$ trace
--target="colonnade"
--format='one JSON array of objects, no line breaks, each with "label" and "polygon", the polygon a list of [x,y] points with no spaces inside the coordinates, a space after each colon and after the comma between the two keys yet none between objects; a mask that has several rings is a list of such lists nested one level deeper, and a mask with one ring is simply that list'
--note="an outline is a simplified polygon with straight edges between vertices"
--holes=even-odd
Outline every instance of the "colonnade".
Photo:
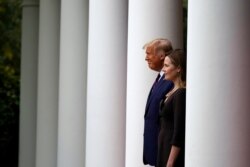
[{"label": "colonnade", "polygon": [[[115,167],[143,167],[142,158],[143,126],[144,109],[148,92],[156,74],[148,69],[145,59],[143,45],[154,38],[163,37],[171,40],[175,48],[183,48],[182,0],[132,0],[107,0],[103,1],[91,0],[23,0],[21,83],[20,128],[19,157],[19,167],[96,167],[100,166]],[[211,1],[189,0],[188,12],[187,79],[186,156],[186,167],[193,167],[200,166],[207,167],[236,166],[245,167],[250,153],[250,127],[247,119],[250,115],[248,111],[250,94],[248,83],[250,67],[248,63],[250,59],[249,39],[250,27],[249,4],[247,0]]]}]

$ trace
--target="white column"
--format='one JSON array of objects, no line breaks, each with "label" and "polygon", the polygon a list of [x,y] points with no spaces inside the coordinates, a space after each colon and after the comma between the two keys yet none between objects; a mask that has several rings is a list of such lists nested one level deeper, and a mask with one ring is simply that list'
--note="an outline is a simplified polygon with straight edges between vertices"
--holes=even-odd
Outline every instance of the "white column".
[{"label": "white column", "polygon": [[88,73],[87,106],[87,130],[86,153],[86,167],[96,167],[100,166],[109,167],[123,167],[125,164],[125,121],[126,115],[125,111],[126,101],[126,67],[127,33],[127,11],[128,1],[120,0],[107,0],[103,1],[93,0],[90,3],[89,42]]},{"label": "white column", "polygon": [[249,73],[250,69],[250,55],[250,40],[249,36],[250,32],[250,17],[249,13],[250,1],[244,0],[235,1],[235,0],[222,1],[212,0],[209,1],[189,0],[188,27],[188,34],[187,93],[186,140],[186,167],[245,167],[249,166],[249,161],[250,149],[249,145],[250,137],[250,125],[249,121],[250,115],[250,105],[249,101],[250,97],[250,77]]},{"label": "white column", "polygon": [[86,94],[87,52],[87,41],[88,19],[88,0],[61,0],[61,17],[60,40],[60,64],[59,87],[59,109],[58,132],[58,167],[83,167],[85,163],[85,121],[86,99]]},{"label": "white column", "polygon": [[151,86],[152,86],[153,80],[157,74],[148,69],[145,59],[145,52],[142,48],[145,43],[156,38],[168,38],[172,43],[174,48],[182,48],[183,42],[182,12],[182,0],[160,0],[156,2],[155,0],[134,0],[129,2],[129,16],[128,39],[128,57],[127,68],[128,66],[127,75],[127,100],[126,145],[126,167],[137,166],[143,166],[143,137],[144,115],[147,96]]},{"label": "white column", "polygon": [[38,46],[38,24],[39,20],[38,13],[39,13],[38,8],[38,0],[24,0],[22,6],[22,36],[21,45],[22,43],[21,52],[21,75],[20,98],[20,117],[19,140],[19,167],[35,167],[35,152],[36,134],[36,130],[37,92],[37,68]]},{"label": "white column", "polygon": [[58,93],[59,71],[59,46],[60,12],[60,0],[42,0],[40,3],[39,44],[38,77],[37,118],[37,127],[36,160],[36,167],[56,167],[57,157],[57,137],[58,115]]}]

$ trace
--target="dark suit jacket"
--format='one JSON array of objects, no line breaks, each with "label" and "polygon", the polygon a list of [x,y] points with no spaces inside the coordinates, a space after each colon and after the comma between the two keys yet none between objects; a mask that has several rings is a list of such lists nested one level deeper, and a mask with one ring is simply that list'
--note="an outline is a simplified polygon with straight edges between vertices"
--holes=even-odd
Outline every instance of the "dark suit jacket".
[{"label": "dark suit jacket", "polygon": [[157,157],[157,146],[159,130],[159,110],[160,102],[168,92],[172,89],[173,85],[173,83],[164,79],[164,74],[159,81],[155,84],[153,90],[151,88],[151,90],[148,97],[145,111],[144,120],[145,120],[144,125],[144,135],[143,156],[143,160],[144,164],[148,164],[154,166],[156,165]]}]

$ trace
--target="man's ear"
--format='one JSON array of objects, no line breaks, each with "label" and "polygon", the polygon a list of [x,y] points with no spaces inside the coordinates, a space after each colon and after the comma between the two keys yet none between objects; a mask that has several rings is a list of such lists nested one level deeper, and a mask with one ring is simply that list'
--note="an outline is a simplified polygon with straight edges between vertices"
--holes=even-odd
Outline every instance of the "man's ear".
[{"label": "man's ear", "polygon": [[163,60],[165,59],[165,55],[162,53],[160,53],[160,57],[162,61]]}]

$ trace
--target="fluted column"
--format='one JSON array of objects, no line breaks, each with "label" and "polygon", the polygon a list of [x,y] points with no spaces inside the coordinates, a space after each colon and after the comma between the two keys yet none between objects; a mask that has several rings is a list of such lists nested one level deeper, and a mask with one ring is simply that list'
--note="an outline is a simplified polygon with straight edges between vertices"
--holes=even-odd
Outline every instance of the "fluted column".
[{"label": "fluted column", "polygon": [[58,140],[58,167],[83,167],[85,163],[85,128],[86,94],[86,85],[87,63],[87,48],[88,16],[88,0],[61,0],[61,17],[60,40],[60,59],[59,92],[59,105]]},{"label": "fluted column", "polygon": [[38,0],[23,0],[22,9],[22,22],[21,59],[21,75],[20,98],[20,116],[19,139],[19,167],[34,167],[35,165],[36,126],[37,96],[37,68],[38,46],[38,31],[39,13]]},{"label": "fluted column", "polygon": [[129,2],[129,16],[128,39],[128,57],[127,68],[128,66],[127,75],[127,95],[126,140],[126,167],[137,166],[144,166],[142,161],[143,153],[143,135],[144,115],[147,96],[153,81],[157,74],[148,69],[145,59],[145,52],[142,48],[145,43],[156,38],[168,38],[172,43],[175,48],[182,48],[183,43],[182,10],[182,0],[161,0],[157,1],[153,0],[134,0]]},{"label": "fluted column", "polygon": [[60,18],[60,0],[42,0],[40,3],[39,43],[38,75],[37,116],[37,133],[36,156],[36,167],[56,167],[57,161],[57,142],[58,110],[58,93],[59,71],[59,40]]},{"label": "fluted column", "polygon": [[102,166],[113,167],[123,167],[125,164],[125,123],[126,115],[125,111],[126,101],[126,61],[127,39],[127,10],[128,0],[106,0],[102,1],[96,0],[92,0],[90,3],[89,42],[88,73],[87,106],[87,131],[86,154],[86,167]]},{"label": "fluted column", "polygon": [[188,34],[187,93],[186,139],[186,167],[245,167],[249,166],[249,162],[250,148],[249,144],[250,138],[250,125],[249,121],[250,115],[250,105],[249,101],[250,97],[250,85],[249,87],[250,78],[249,74],[250,68],[249,61],[250,63],[250,40],[249,36],[250,32],[250,17],[249,13],[250,1],[246,0],[241,0],[237,1],[233,0],[222,1],[212,0],[209,1],[189,0],[188,27]]}]

